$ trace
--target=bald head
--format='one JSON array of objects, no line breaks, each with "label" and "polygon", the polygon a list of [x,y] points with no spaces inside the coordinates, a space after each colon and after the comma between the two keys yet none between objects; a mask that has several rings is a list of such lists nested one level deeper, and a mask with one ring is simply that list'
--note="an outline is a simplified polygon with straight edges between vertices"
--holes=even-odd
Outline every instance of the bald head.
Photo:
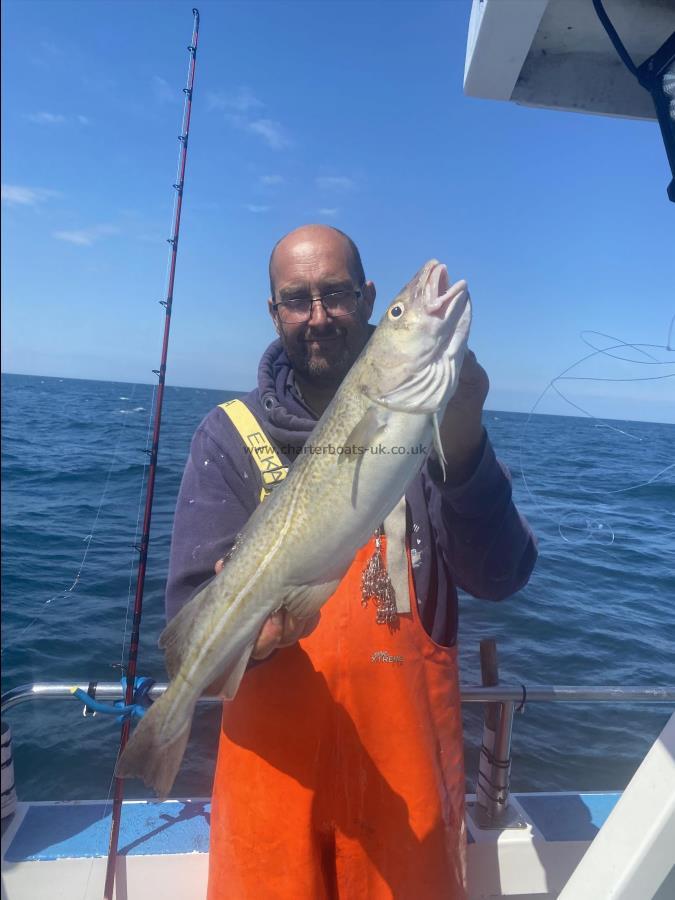
[{"label": "bald head", "polygon": [[356,284],[361,286],[365,281],[365,275],[359,251],[356,245],[350,237],[340,230],[331,226],[316,224],[302,225],[284,235],[275,245],[271,253],[269,263],[270,293],[274,299],[277,280],[278,259],[283,263],[288,257],[316,253],[328,253],[332,256],[342,257]]},{"label": "bald head", "polygon": [[[269,267],[271,294],[268,304],[270,315],[305,398],[314,398],[314,409],[321,411],[367,342],[370,332],[368,323],[375,298],[375,288],[372,282],[366,282],[359,251],[352,240],[338,229],[323,225],[305,225],[285,235],[272,250]],[[308,318],[295,321],[280,315],[279,304],[298,299],[316,299],[342,293],[355,295],[356,307],[350,312],[342,314],[328,312],[323,302],[311,304]]]}]

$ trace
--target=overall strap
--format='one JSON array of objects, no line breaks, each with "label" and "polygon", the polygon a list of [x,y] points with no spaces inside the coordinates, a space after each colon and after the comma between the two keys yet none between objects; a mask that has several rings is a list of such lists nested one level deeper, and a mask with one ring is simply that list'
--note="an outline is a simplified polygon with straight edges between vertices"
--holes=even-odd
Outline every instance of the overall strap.
[{"label": "overall strap", "polygon": [[283,464],[262,427],[250,410],[241,400],[236,399],[218,405],[228,416],[242,439],[248,451],[260,472],[262,483],[260,495],[260,502],[270,495],[274,486],[282,481],[288,473],[288,467]]},{"label": "overall strap", "polygon": [[[219,405],[228,416],[244,443],[261,474],[262,485],[259,499],[261,503],[287,475],[288,467],[283,465],[262,427],[250,410],[241,400],[236,399]],[[394,589],[397,613],[410,613],[410,596],[408,582],[408,562],[406,550],[406,504],[404,496],[384,522],[384,530],[388,537],[386,567],[391,585]]]}]

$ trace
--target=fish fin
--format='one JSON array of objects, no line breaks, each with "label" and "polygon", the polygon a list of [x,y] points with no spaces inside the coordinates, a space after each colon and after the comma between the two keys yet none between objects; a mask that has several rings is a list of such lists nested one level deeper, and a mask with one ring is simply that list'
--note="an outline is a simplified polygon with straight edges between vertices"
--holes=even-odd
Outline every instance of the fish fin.
[{"label": "fish fin", "polygon": [[433,414],[447,395],[451,396],[457,386],[452,383],[452,361],[444,356],[421,368],[403,382],[376,396],[368,396],[373,402],[389,410],[408,413]]},{"label": "fish fin", "polygon": [[433,445],[438,455],[443,475],[443,480],[446,481],[446,468],[447,460],[445,457],[442,445],[438,420],[438,414],[434,412],[433,419]]},{"label": "fish fin", "polygon": [[376,437],[386,427],[386,413],[381,406],[374,405],[369,407],[345,440],[338,464],[342,464],[346,460],[355,462],[361,459],[363,452],[348,452],[355,448],[369,448],[373,443]]},{"label": "fish fin", "polygon": [[[217,681],[217,686],[213,692],[214,693],[225,700],[232,700],[236,694],[242,679],[246,671],[255,641],[251,641],[246,647],[239,658],[221,675]],[[213,693],[209,690],[209,694]]]},{"label": "fish fin", "polygon": [[287,594],[283,604],[293,616],[300,619],[310,617],[318,611],[335,591],[340,582],[340,578],[323,583],[298,586]]},{"label": "fish fin", "polygon": [[363,461],[363,456],[359,455],[353,474],[351,497],[352,508],[356,510],[358,493],[358,488],[360,477],[360,472]]},{"label": "fish fin", "polygon": [[160,799],[165,799],[169,795],[182,761],[190,733],[193,706],[182,728],[168,740],[163,733],[162,727],[165,722],[167,708],[163,701],[168,701],[168,694],[163,694],[147,711],[139,723],[124,750],[118,760],[115,771],[117,778],[140,777],[146,785],[153,788]]},{"label": "fish fin", "polygon": [[189,648],[193,625],[198,613],[203,612],[203,605],[201,601],[195,604],[196,597],[184,606],[168,624],[160,634],[158,646],[165,651],[165,664],[170,680],[175,677],[181,666]]},{"label": "fish fin", "polygon": [[[209,590],[210,584],[181,609],[176,614],[159,636],[158,646],[164,651],[164,661],[170,678],[175,678],[193,643],[192,638],[193,628],[198,616],[202,615],[207,605],[217,600],[217,594]],[[218,575],[216,579],[222,577]]]}]

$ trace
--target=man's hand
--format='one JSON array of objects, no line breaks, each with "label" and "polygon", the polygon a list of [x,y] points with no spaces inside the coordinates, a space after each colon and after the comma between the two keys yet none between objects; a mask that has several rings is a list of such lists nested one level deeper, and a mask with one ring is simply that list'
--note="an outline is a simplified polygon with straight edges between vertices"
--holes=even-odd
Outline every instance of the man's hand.
[{"label": "man's hand", "polygon": [[277,649],[289,646],[312,633],[317,626],[320,618],[320,612],[309,618],[299,619],[294,617],[283,608],[269,616],[262,628],[251,655],[254,659],[264,659]]},{"label": "man's hand", "polygon": [[478,463],[477,455],[483,439],[483,430],[481,420],[483,406],[489,390],[489,380],[486,372],[478,362],[474,353],[467,349],[461,370],[457,389],[450,401],[440,426],[441,441],[446,459],[446,480],[452,484],[461,484],[469,478]]},{"label": "man's hand", "polygon": [[[317,626],[320,619],[320,611],[308,618],[300,619],[293,616],[284,609],[271,614],[264,624],[252,651],[251,656],[256,659],[264,659],[271,655],[276,649],[289,646],[312,633]],[[216,575],[222,570],[225,564],[224,560],[219,560],[216,564],[215,569]]]}]

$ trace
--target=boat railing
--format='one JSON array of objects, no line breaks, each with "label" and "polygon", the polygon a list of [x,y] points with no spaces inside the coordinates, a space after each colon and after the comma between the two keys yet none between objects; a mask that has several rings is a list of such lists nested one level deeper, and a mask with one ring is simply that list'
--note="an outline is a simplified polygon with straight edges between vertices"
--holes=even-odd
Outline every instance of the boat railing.
[{"label": "boat railing", "polygon": [[[461,702],[472,704],[499,704],[499,714],[493,749],[482,747],[479,780],[488,784],[490,789],[480,792],[484,802],[478,805],[473,815],[477,823],[484,828],[520,827],[519,817],[509,812],[509,786],[511,759],[511,738],[515,711],[524,711],[525,704],[555,702],[586,703],[675,703],[675,686],[590,686],[501,684],[493,686],[465,685],[461,687]],[[124,701],[124,690],[120,682],[100,682],[92,681],[78,684],[61,682],[36,682],[15,687],[2,694],[0,708],[3,715],[11,708],[23,703],[36,700],[72,700],[82,702],[73,692],[78,689],[99,701]],[[148,692],[148,697],[154,700],[161,696],[169,686],[165,683],[155,683]],[[222,704],[222,698],[215,696],[202,696],[198,702],[205,704]]]}]

